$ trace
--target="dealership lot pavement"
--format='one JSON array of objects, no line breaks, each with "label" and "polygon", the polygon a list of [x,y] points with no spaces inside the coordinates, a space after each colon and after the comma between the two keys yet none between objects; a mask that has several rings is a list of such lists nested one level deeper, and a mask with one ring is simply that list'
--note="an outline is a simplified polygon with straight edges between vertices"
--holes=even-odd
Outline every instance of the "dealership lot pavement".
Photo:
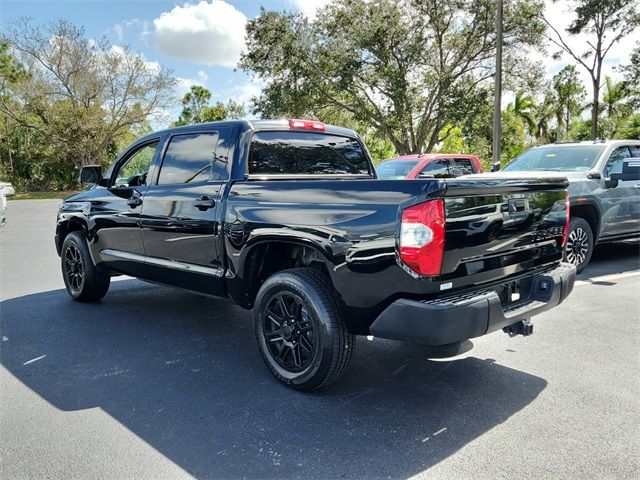
[{"label": "dealership lot pavement", "polygon": [[394,342],[359,338],[353,366],[340,384],[313,394],[299,394],[279,385],[264,368],[253,338],[250,314],[228,303],[127,279],[117,279],[101,304],[83,305],[72,302],[64,290],[53,242],[57,201],[13,201],[8,206],[8,226],[0,231],[0,478],[271,478],[278,477],[323,478],[640,478],[640,255],[638,244],[616,244],[599,249],[568,300],[558,308],[534,319],[535,335],[510,339],[500,332],[474,341],[474,349],[452,360],[429,360],[424,348]]}]

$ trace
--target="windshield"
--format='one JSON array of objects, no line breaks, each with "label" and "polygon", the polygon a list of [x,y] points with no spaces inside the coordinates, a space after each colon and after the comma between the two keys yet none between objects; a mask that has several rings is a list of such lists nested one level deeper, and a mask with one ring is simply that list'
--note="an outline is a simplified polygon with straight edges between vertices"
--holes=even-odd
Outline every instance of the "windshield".
[{"label": "windshield", "polygon": [[577,145],[575,146],[554,146],[530,149],[518,157],[504,168],[505,171],[587,171],[593,168],[598,158],[605,148],[603,145]]},{"label": "windshield", "polygon": [[396,160],[392,161],[388,161],[380,164],[376,167],[376,172],[379,179],[402,179],[406,178],[410,171],[417,165],[418,161],[416,160]]}]

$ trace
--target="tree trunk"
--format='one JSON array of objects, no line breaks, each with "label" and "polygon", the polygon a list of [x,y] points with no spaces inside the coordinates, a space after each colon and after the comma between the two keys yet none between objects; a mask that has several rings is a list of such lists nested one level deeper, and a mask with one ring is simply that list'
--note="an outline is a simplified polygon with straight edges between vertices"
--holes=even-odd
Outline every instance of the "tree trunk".
[{"label": "tree trunk", "polygon": [[598,118],[599,100],[599,96],[600,86],[599,79],[593,79],[593,101],[591,115],[591,140],[596,140],[597,136],[598,128]]}]

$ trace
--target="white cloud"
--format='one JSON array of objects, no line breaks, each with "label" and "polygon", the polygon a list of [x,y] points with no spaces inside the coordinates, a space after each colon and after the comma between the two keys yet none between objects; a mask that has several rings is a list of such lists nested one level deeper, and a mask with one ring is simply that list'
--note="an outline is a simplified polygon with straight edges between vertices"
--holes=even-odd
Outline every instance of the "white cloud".
[{"label": "white cloud", "polygon": [[135,18],[130,20],[125,20],[117,23],[107,31],[113,33],[117,42],[122,43],[125,39],[128,30],[137,29],[139,38],[145,41],[149,33],[149,22],[145,20]]},{"label": "white cloud", "polygon": [[209,3],[202,1],[196,4],[187,3],[174,7],[170,12],[164,12],[157,18],[153,20],[155,45],[159,51],[173,58],[209,65],[218,65],[233,67],[237,64],[244,46],[245,27],[247,20],[246,16],[224,0],[213,0]]},{"label": "white cloud", "polygon": [[332,0],[290,0],[294,7],[310,19],[314,19],[316,15],[318,9],[323,7],[332,2]]},{"label": "white cloud", "polygon": [[205,84],[207,81],[209,77],[207,73],[201,70],[197,72],[197,74],[198,80],[203,84]]},{"label": "white cloud", "polygon": [[127,56],[134,57],[139,57],[143,61],[150,72],[155,73],[159,73],[161,70],[161,65],[156,61],[152,61],[147,59],[142,53],[132,52],[118,45],[111,45],[110,51],[114,54],[123,57]]},{"label": "white cloud", "polygon": [[334,0],[289,0],[295,8],[309,18],[313,20],[316,16],[318,10],[332,2]]},{"label": "white cloud", "polygon": [[196,85],[203,86],[203,82],[194,79],[182,77],[176,77],[177,82],[175,88],[176,94],[180,100],[188,92],[190,91],[191,87]]},{"label": "white cloud", "polygon": [[265,84],[260,81],[250,81],[246,83],[232,88],[229,92],[229,98],[235,101],[240,103],[244,103],[245,107],[249,107],[252,97],[259,97]]}]

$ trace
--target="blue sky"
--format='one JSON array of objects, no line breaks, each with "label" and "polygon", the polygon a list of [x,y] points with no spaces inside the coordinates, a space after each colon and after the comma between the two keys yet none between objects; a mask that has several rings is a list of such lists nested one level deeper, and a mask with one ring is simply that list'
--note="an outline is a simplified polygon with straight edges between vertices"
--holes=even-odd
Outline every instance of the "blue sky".
[{"label": "blue sky", "polygon": [[[63,17],[85,27],[88,37],[106,36],[116,46],[128,45],[150,62],[156,62],[173,70],[180,83],[176,93],[180,97],[194,84],[203,85],[212,92],[214,100],[225,101],[230,98],[243,102],[248,108],[250,96],[259,94],[261,86],[243,72],[234,72],[233,68],[244,45],[244,26],[247,20],[258,15],[261,5],[272,10],[300,10],[312,17],[317,8],[332,0],[196,0],[169,1],[159,0],[0,0],[0,30],[13,19],[23,16],[33,17],[39,24]],[[640,29],[612,49],[603,73],[619,79],[615,66],[628,62],[631,50],[640,40]],[[548,17],[561,32],[574,17],[569,0],[545,0]],[[545,52],[531,52],[531,57],[543,63],[549,78],[572,60],[566,54],[557,61]],[[570,38],[568,44],[581,48],[587,38]],[[513,92],[504,92],[503,105],[513,98]],[[585,87],[590,85],[588,75],[580,69]]]},{"label": "blue sky", "polygon": [[65,18],[76,24],[84,26],[89,37],[98,37],[104,35],[115,45],[129,45],[134,51],[139,52],[150,62],[157,62],[173,70],[180,81],[177,93],[180,97],[193,84],[203,85],[212,92],[214,100],[236,99],[248,105],[250,97],[259,93],[260,85],[252,81],[250,76],[233,68],[241,50],[244,36],[244,22],[258,15],[262,4],[267,9],[285,10],[302,10],[310,16],[317,6],[324,4],[327,0],[265,0],[260,2],[249,0],[168,1],[138,0],[34,0],[3,0],[0,4],[0,17],[2,28],[13,19],[24,16],[33,17],[37,23],[45,23],[57,18]]}]

